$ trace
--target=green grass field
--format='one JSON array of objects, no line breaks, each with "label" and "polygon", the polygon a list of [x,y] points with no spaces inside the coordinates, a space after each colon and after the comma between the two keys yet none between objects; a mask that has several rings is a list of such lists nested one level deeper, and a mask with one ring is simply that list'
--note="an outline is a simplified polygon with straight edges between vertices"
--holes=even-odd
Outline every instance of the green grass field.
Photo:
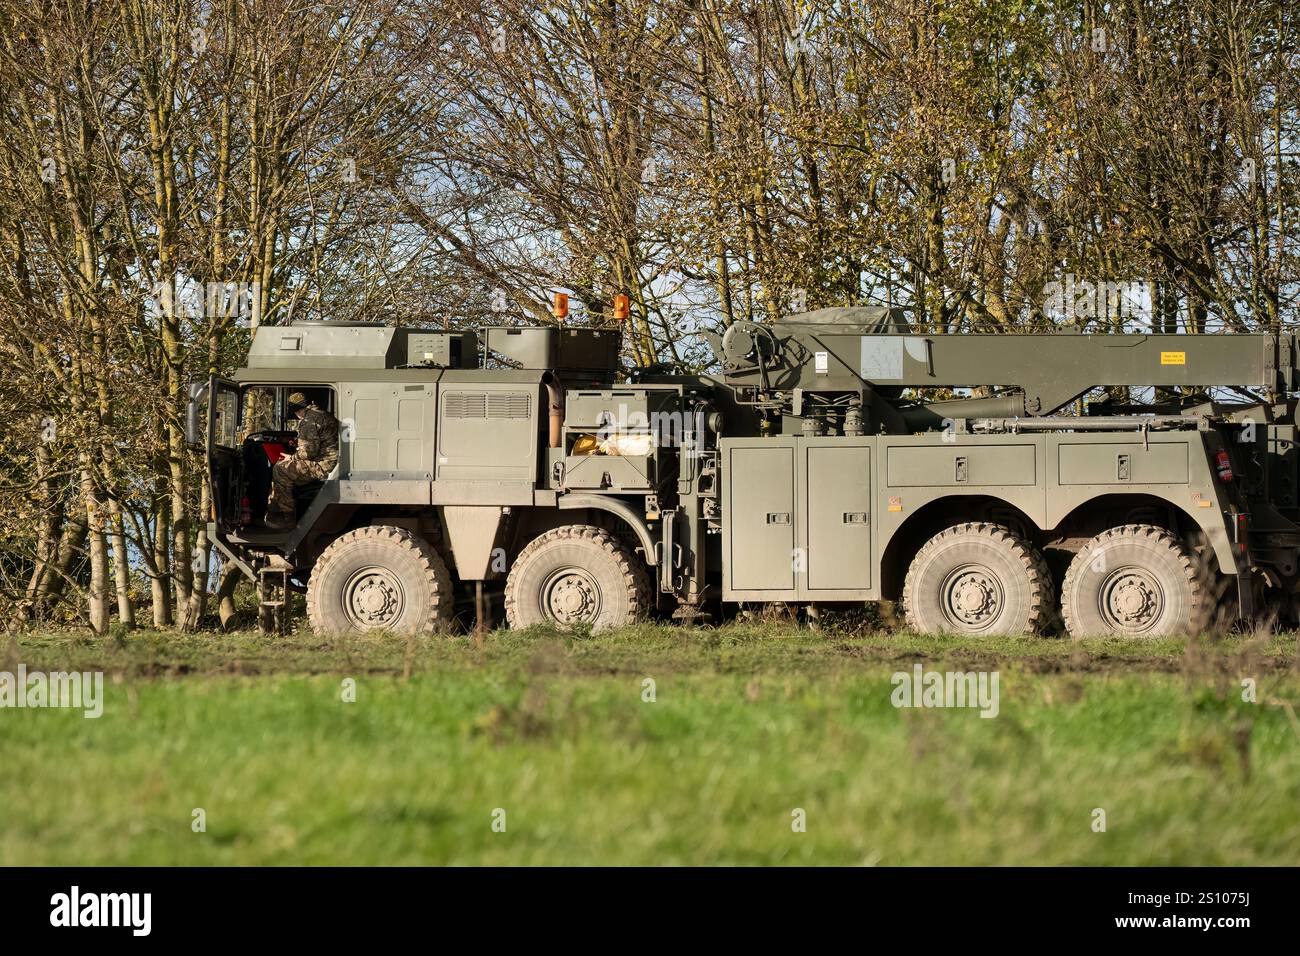
[{"label": "green grass field", "polygon": [[[736,625],[715,629],[639,628],[604,637],[493,633],[482,640],[380,637],[331,643],[304,632],[289,636],[138,633],[95,641],[73,634],[19,635],[0,656],[0,669],[104,670],[106,702],[98,721],[69,710],[0,709],[0,864],[27,864],[1300,864],[1300,686],[1293,635],[1229,638],[1213,643],[1001,639],[977,643],[895,634],[818,633],[778,624]],[[1000,714],[985,720],[973,709],[894,708],[890,676],[919,663],[932,670],[998,670]],[[1243,678],[1256,681],[1258,702],[1242,701]],[[356,682],[356,702],[342,700],[345,678]],[[192,830],[195,808],[205,811],[206,832]],[[1094,832],[1095,809],[1105,810],[1106,832]],[[505,832],[492,828],[496,810],[504,810]],[[654,680],[655,700],[645,701],[645,679]],[[795,833],[796,810],[802,810],[807,829]]]}]

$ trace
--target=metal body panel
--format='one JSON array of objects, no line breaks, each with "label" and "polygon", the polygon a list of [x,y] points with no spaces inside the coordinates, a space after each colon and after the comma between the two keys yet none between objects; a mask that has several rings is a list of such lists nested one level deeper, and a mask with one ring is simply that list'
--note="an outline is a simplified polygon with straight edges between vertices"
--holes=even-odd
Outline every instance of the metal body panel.
[{"label": "metal body panel", "polygon": [[307,364],[318,369],[345,367],[375,369],[384,369],[405,360],[405,331],[389,326],[346,323],[304,323],[281,326],[260,326],[254,333],[248,357],[248,367],[265,369],[300,368]]},{"label": "metal body panel", "polygon": [[[1201,432],[1181,432],[1147,434],[1145,443],[1120,440],[1115,433],[1053,433],[1017,437],[1018,445],[1034,448],[1034,482],[978,483],[969,480],[959,488],[951,480],[956,458],[966,455],[971,476],[977,475],[982,454],[1006,444],[1008,436],[949,435],[946,443],[942,433],[881,437],[880,454],[887,459],[898,448],[932,447],[946,449],[945,457],[935,457],[944,467],[929,486],[881,484],[877,501],[876,554],[881,555],[910,516],[930,504],[957,494],[994,497],[1021,511],[1038,530],[1054,530],[1072,511],[1100,497],[1115,495],[1146,495],[1167,501],[1188,515],[1205,533],[1225,574],[1236,574],[1240,563],[1227,531],[1230,507],[1222,486],[1215,482]],[[1072,462],[1089,461],[1087,476],[1110,476],[1107,481],[1081,481],[1077,472],[1062,472],[1060,461]],[[1120,454],[1128,455],[1129,479],[1120,479],[1117,459]],[[1185,467],[1188,472],[1182,482],[1169,479]]]},{"label": "metal body panel", "polygon": [[364,383],[346,383],[339,386],[337,392],[338,409],[337,416],[340,422],[340,473],[344,478],[364,473],[389,473],[395,476],[409,477],[420,476],[427,482],[433,477],[434,434],[437,388],[432,384]]},{"label": "metal body panel", "polygon": [[439,509],[442,523],[453,557],[457,576],[463,580],[484,580],[492,571],[492,552],[501,524],[503,509],[499,506],[446,506]]},{"label": "metal body panel", "polygon": [[[648,386],[639,384],[620,387],[592,388],[570,388],[565,393],[561,448],[565,453],[561,472],[563,489],[602,490],[620,493],[652,492],[658,489],[661,457],[667,449],[681,448],[683,440],[682,388],[671,385]],[[589,454],[572,454],[579,440],[615,441],[624,436],[655,436],[647,454],[606,454],[596,451]]]},{"label": "metal body panel", "polygon": [[269,384],[330,386],[337,383],[358,382],[381,384],[437,383],[536,384],[541,381],[541,373],[533,370],[501,369],[497,370],[420,368],[370,369],[351,367],[323,370],[313,365],[290,368],[242,368],[232,376],[232,380],[241,384]]},{"label": "metal body panel", "polygon": [[402,478],[390,473],[355,473],[345,480],[327,480],[326,487],[336,486],[337,502],[345,504],[373,504],[426,505],[431,504],[430,483],[427,477],[415,478]]},{"label": "metal body panel", "polygon": [[414,366],[422,365],[445,368],[463,368],[476,366],[478,357],[478,336],[472,332],[430,332],[411,330],[406,341],[407,356],[406,364]]},{"label": "metal body panel", "polygon": [[873,508],[871,460],[873,449],[869,444],[847,443],[842,439],[833,443],[810,440],[803,443],[802,496],[807,515],[806,591],[811,593],[837,591],[866,593],[874,580],[871,535],[871,516]]},{"label": "metal body panel", "polygon": [[455,480],[436,480],[431,487],[431,503],[437,505],[501,505],[512,506],[533,504],[535,493],[534,482],[526,480],[510,481],[478,480]]},{"label": "metal body panel", "polygon": [[825,436],[758,439],[723,439],[719,444],[722,460],[724,601],[860,601],[878,598],[872,510],[872,464],[877,438]]},{"label": "metal body panel", "polygon": [[649,566],[656,566],[659,562],[658,549],[654,538],[644,519],[626,502],[617,497],[585,493],[559,495],[555,501],[555,506],[561,510],[595,510],[604,511],[617,517],[625,523],[636,535],[643,556]]},{"label": "metal body panel", "polygon": [[886,452],[887,485],[896,488],[927,487],[1021,486],[1037,484],[1039,477],[1035,444],[1026,442],[1013,442],[1002,440],[985,440],[973,445],[959,445],[954,442],[935,445],[890,445]]},{"label": "metal body panel", "polygon": [[[907,462],[928,460],[936,465],[929,484],[891,484],[887,477],[876,486],[875,553],[878,561],[884,556],[894,538],[912,517],[928,506],[943,507],[943,500],[966,496],[998,499],[1022,513],[1037,527],[1043,528],[1046,514],[1046,487],[1044,461],[1045,436],[979,436],[936,432],[909,436],[881,436],[877,453],[883,461],[891,461],[897,456]],[[1005,468],[1015,462],[1020,462],[1029,478],[1006,475]],[[966,459],[967,481],[955,481],[959,461]],[[915,475],[910,467],[899,476],[905,481],[915,480]],[[1009,481],[996,480],[1011,477]]]},{"label": "metal body panel", "polygon": [[526,369],[593,372],[611,375],[617,367],[622,333],[614,329],[547,327],[500,327],[486,329],[486,347],[509,362]]},{"label": "metal body panel", "polygon": [[[1215,480],[1203,433],[1192,431],[1168,433],[1151,433],[1144,443],[1117,442],[1115,433],[1047,435],[1047,503],[1043,527],[1054,528],[1077,508],[1102,495],[1137,494],[1163,499],[1186,514],[1204,531],[1223,573],[1231,575],[1248,570],[1228,534],[1232,508],[1223,485]],[[1060,462],[1077,460],[1093,449],[1105,469],[1115,468],[1115,476],[1104,482],[1085,483],[1060,469]],[[1148,480],[1119,479],[1116,458],[1121,453],[1130,455],[1129,472]],[[1167,478],[1186,464],[1186,480],[1172,482]]]},{"label": "metal body panel", "polygon": [[742,594],[759,594],[759,600],[779,600],[793,595],[795,587],[796,506],[795,448],[798,439],[730,440],[722,443],[724,478],[724,600],[747,600]]},{"label": "metal body panel", "polygon": [[654,489],[654,456],[610,456],[593,454],[584,456],[568,456],[565,460],[562,485],[567,489],[597,490],[604,489],[621,492],[648,492]]},{"label": "metal body panel", "polygon": [[633,387],[598,389],[569,389],[565,396],[565,427],[573,430],[582,429],[594,432],[603,428],[609,431],[642,431],[653,428],[662,422],[659,417],[679,410],[680,389],[664,386],[655,387],[637,386]]},{"label": "metal body panel", "polygon": [[538,386],[522,387],[514,384],[474,383],[442,384],[439,390],[435,475],[438,481],[537,481],[542,395]]},{"label": "metal body panel", "polygon": [[376,324],[343,322],[298,322],[285,325],[262,325],[255,330],[246,363],[251,370],[298,371],[324,369],[381,370],[409,366],[474,368],[478,363],[478,338],[475,332],[413,329]]},{"label": "metal body panel", "polygon": [[1150,443],[1117,441],[1113,435],[1111,441],[1086,443],[1072,440],[1060,440],[1057,445],[1057,461],[1060,485],[1117,484],[1186,484],[1189,479],[1189,446],[1188,442]]}]

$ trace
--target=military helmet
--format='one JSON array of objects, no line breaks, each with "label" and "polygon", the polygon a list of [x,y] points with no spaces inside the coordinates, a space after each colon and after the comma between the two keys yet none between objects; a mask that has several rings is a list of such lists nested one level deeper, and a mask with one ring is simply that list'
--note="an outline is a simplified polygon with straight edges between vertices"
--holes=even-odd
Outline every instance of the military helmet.
[{"label": "military helmet", "polygon": [[287,405],[291,410],[307,406],[309,403],[307,396],[301,391],[295,391],[288,396],[287,401]]}]

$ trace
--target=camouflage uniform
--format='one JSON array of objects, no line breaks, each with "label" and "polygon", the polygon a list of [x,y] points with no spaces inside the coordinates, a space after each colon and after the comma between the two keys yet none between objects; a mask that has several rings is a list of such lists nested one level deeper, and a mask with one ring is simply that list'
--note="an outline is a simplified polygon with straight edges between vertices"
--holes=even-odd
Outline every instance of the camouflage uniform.
[{"label": "camouflage uniform", "polygon": [[297,449],[295,455],[282,458],[274,466],[272,472],[272,489],[267,508],[267,521],[292,522],[296,519],[293,491],[296,486],[325,479],[337,463],[339,455],[339,423],[334,416],[310,403],[297,427]]}]

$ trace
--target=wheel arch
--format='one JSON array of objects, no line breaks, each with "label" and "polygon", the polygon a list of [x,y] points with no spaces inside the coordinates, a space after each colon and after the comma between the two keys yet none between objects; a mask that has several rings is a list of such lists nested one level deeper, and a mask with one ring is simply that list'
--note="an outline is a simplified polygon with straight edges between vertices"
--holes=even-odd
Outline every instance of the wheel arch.
[{"label": "wheel arch", "polygon": [[[1157,493],[1104,493],[1082,501],[1054,522],[1050,532],[1061,536],[1076,533],[1089,538],[1110,528],[1137,523],[1155,524],[1182,535],[1197,531],[1202,533],[1214,554],[1220,573],[1232,575],[1238,574],[1237,555],[1223,523],[1221,510],[1217,507],[1198,509],[1201,513],[1194,513],[1172,498]],[[1154,520],[1162,511],[1165,520]]]},{"label": "wheel arch", "polygon": [[982,494],[945,495],[928,502],[913,513],[896,529],[884,544],[881,557],[881,596],[895,601],[901,597],[908,566],[925,542],[945,528],[971,521],[984,521],[1007,525],[1029,540],[1035,540],[1042,532],[1037,523],[1020,508],[997,496]]},{"label": "wheel arch", "polygon": [[594,510],[604,512],[617,518],[635,537],[642,551],[645,562],[648,566],[656,566],[658,562],[658,550],[653,536],[644,519],[626,502],[620,499],[608,496],[589,494],[564,494],[557,499],[557,508],[562,511],[577,510]]}]

